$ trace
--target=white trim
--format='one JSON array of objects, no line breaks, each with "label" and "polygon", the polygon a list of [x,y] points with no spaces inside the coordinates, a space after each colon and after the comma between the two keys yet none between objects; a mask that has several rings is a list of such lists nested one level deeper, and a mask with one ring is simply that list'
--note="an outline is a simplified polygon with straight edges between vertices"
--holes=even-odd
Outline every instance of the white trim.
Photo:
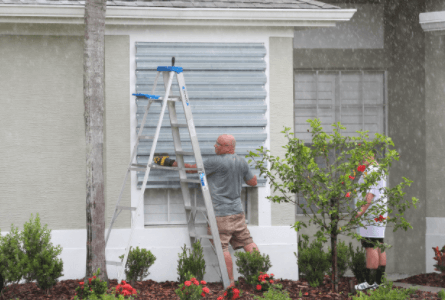
[{"label": "white trim", "polygon": [[[246,26],[280,26],[284,27],[305,26],[335,26],[335,22],[349,21],[357,10],[355,9],[232,9],[195,8],[191,9],[183,8],[139,7],[112,7],[107,7],[106,18],[107,25],[179,25],[183,24],[192,25]],[[0,23],[46,23],[69,24],[84,24],[84,6],[52,5],[0,5]]]},{"label": "white trim", "polygon": [[425,32],[431,32],[436,35],[445,35],[445,11],[436,11],[438,12],[434,12],[420,13],[419,18],[419,23],[421,24],[422,28]]}]

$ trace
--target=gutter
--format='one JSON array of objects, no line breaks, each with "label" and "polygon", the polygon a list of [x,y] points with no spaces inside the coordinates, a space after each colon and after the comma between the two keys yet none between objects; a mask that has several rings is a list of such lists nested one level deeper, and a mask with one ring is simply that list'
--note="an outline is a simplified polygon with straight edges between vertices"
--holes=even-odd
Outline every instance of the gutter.
[{"label": "gutter", "polygon": [[[335,22],[349,21],[357,9],[231,9],[209,8],[175,8],[153,7],[142,7],[108,6],[106,13],[106,25],[146,25],[150,24],[161,25],[212,25],[243,26],[277,26],[284,27],[307,26],[335,26]],[[41,23],[64,24],[84,24],[84,6],[64,5],[0,5],[0,23]]]}]

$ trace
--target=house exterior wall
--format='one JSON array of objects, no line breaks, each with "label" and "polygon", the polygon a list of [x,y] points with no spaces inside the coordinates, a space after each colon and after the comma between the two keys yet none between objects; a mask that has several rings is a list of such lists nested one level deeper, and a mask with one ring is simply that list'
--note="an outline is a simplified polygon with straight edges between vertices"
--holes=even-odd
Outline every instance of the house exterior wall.
[{"label": "house exterior wall", "polygon": [[[419,24],[419,13],[424,11],[425,5],[417,1],[393,1],[384,5],[384,49],[294,49],[294,69],[352,69],[359,70],[363,69],[386,70],[388,75],[388,134],[393,140],[396,149],[401,155],[399,161],[394,161],[390,170],[388,186],[392,188],[403,181],[402,176],[414,181],[411,186],[404,188],[405,195],[403,202],[411,202],[412,197],[418,198],[417,209],[412,206],[405,211],[403,217],[412,225],[413,229],[393,231],[394,225],[387,227],[385,234],[385,242],[394,246],[387,250],[387,273],[412,275],[427,272],[433,272],[433,255],[432,246],[441,246],[445,241],[443,230],[445,210],[440,196],[443,192],[439,175],[443,169],[437,162],[442,159],[443,132],[440,118],[443,114],[443,63],[443,42],[442,38],[425,36]],[[312,225],[302,229],[298,234],[314,235],[318,229]],[[430,1],[429,7],[434,10],[440,10],[445,2]],[[362,246],[355,240],[341,236],[339,240],[344,240],[347,244],[351,241],[354,248]],[[297,216],[297,220],[303,221],[307,224],[309,217]],[[400,212],[392,208],[391,218]],[[331,243],[326,243],[323,248],[326,252]],[[335,5],[344,6],[339,1],[335,1]],[[349,269],[346,275],[353,275]]]},{"label": "house exterior wall", "polygon": [[[294,128],[293,97],[293,55],[292,51],[293,45],[293,38],[275,37],[270,37],[270,81],[270,135],[271,139],[270,146],[271,155],[284,158],[286,151],[283,147],[287,144],[287,139],[281,131],[285,130],[283,126],[290,127],[292,133]],[[272,202],[272,226],[288,226],[295,224],[295,205],[292,203],[276,203]],[[275,195],[272,190],[270,195]]]},{"label": "house exterior wall", "polygon": [[[77,229],[86,228],[85,202],[86,193],[85,182],[85,140],[83,90],[83,38],[77,36],[24,35],[20,36],[2,36],[1,59],[2,70],[0,79],[5,85],[0,88],[2,103],[1,118],[1,143],[0,150],[4,159],[3,171],[0,175],[3,195],[0,207],[15,207],[10,210],[1,210],[0,227],[9,230],[12,219],[15,226],[25,224],[33,214],[39,213],[42,223],[48,224],[48,229]],[[105,174],[106,202],[110,199],[110,194],[115,195],[116,186],[120,186],[123,177],[116,170],[125,170],[126,166],[119,163],[123,159],[128,160],[129,148],[122,146],[122,142],[129,143],[129,109],[127,103],[122,101],[122,94],[129,90],[128,83],[128,60],[122,57],[128,58],[128,37],[106,37],[106,93],[104,163]],[[107,205],[108,219],[113,215],[114,206]],[[126,190],[123,202],[129,204],[129,189]],[[130,225],[118,223],[117,226]]]},{"label": "house exterior wall", "polygon": [[[433,32],[427,32],[425,36],[425,102],[426,124],[426,197],[427,201],[426,210],[426,272],[434,272],[434,251],[431,249],[437,247],[441,248],[445,243],[445,203],[443,197],[444,192],[443,181],[443,176],[445,169],[441,161],[445,161],[445,154],[443,150],[445,147],[444,130],[444,123],[443,118],[445,114],[445,92],[444,88],[445,76],[445,35],[437,35]],[[445,1],[431,1],[426,1],[425,12],[441,11],[445,11]]]}]

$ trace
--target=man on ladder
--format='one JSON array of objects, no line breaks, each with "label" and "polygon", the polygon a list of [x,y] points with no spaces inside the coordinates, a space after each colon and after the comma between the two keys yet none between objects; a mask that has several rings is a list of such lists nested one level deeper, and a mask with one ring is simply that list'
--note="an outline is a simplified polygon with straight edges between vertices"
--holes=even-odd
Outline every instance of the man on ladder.
[{"label": "man on ladder", "polygon": [[[255,247],[259,252],[258,246],[254,243],[246,224],[245,217],[240,198],[243,180],[248,185],[253,187],[257,185],[257,178],[252,173],[246,161],[241,157],[235,154],[236,139],[231,135],[224,134],[219,136],[214,146],[217,156],[209,158],[203,162],[208,182],[220,237],[230,282],[232,284],[234,283],[233,270],[233,262],[228,248],[229,242],[234,250],[244,248],[244,250],[252,253]],[[176,167],[178,163],[173,160],[163,157],[157,157],[153,160],[159,165]],[[185,168],[196,168],[196,165],[185,164]],[[209,225],[207,227],[207,233],[212,234]],[[188,173],[197,173],[197,171],[185,171]],[[209,240],[214,245],[212,239]]]}]

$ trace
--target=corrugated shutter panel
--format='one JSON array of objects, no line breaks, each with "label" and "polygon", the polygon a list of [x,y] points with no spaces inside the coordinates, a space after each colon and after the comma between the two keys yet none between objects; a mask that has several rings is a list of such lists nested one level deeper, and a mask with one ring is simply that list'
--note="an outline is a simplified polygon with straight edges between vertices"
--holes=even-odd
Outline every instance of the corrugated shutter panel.
[{"label": "corrugated shutter panel", "polygon": [[[318,71],[297,71],[295,75],[295,137],[303,140],[306,146],[311,146],[312,139],[311,133],[306,131],[311,129],[310,124],[305,121],[309,119],[319,118],[324,132],[334,134],[332,124],[339,122],[347,128],[340,131],[343,136],[357,137],[361,136],[354,131],[364,131],[368,130],[369,140],[375,139],[375,133],[386,134],[385,124],[384,95],[385,89],[383,72],[330,71],[326,72]],[[327,168],[324,158],[319,157],[315,160],[320,168]],[[300,204],[304,204],[307,212],[312,213],[306,205],[306,201],[300,193]],[[334,154],[332,150],[328,154],[330,165],[334,160]],[[302,214],[303,210],[297,206],[297,213]],[[314,212],[318,210],[314,205],[310,205]],[[347,213],[346,208],[342,210]],[[346,160],[351,156],[347,155]],[[354,208],[352,203],[350,208]]]},{"label": "corrugated shutter panel", "polygon": [[[136,47],[136,93],[150,93],[156,74],[156,66],[171,65],[171,57],[175,55],[176,61],[175,65],[183,67],[185,80],[190,99],[191,107],[202,154],[204,160],[211,155],[215,155],[214,148],[215,141],[220,134],[231,134],[237,139],[236,154],[243,156],[264,145],[267,135],[265,129],[267,123],[266,114],[266,95],[265,86],[267,78],[265,73],[266,65],[264,58],[266,50],[263,44],[181,43],[153,43],[137,42]],[[151,169],[147,188],[179,188],[179,178],[178,173]],[[156,150],[157,153],[169,153],[170,157],[175,159],[172,136],[168,112],[166,112]],[[153,104],[150,110],[143,134],[154,135],[161,108],[160,104]],[[139,145],[137,156],[138,163],[147,164],[152,142],[144,142]],[[192,151],[189,135],[186,128],[180,128],[182,146],[185,151]],[[148,100],[137,100],[137,120],[139,129]],[[185,122],[182,105],[177,102],[176,107],[179,120]],[[155,95],[164,95],[163,81],[159,79]],[[258,186],[265,186],[265,178],[259,178],[259,172],[252,167],[252,172],[258,176]],[[172,87],[173,95],[179,96],[177,82]],[[194,163],[194,156],[185,157],[185,163]],[[143,180],[143,172],[138,174],[138,188]],[[197,178],[197,174],[188,174],[189,178]]]}]

